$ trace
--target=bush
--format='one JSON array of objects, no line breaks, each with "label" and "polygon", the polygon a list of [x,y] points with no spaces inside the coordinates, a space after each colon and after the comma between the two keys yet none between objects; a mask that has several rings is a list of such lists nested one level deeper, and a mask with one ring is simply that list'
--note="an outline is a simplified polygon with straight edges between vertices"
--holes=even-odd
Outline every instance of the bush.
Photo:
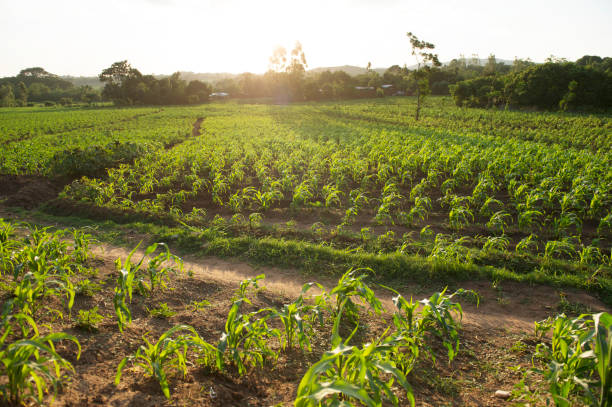
[{"label": "bush", "polygon": [[65,106],[72,106],[73,102],[73,100],[72,99],[67,97],[62,97],[64,98],[60,98],[59,103],[60,105]]},{"label": "bush", "polygon": [[48,170],[50,175],[57,176],[63,176],[78,177],[85,176],[94,177],[102,175],[105,169],[113,167],[123,163],[129,163],[151,150],[152,146],[143,144],[128,142],[120,142],[116,141],[103,146],[96,145],[83,148],[75,148],[58,152],[52,158],[48,164]]},{"label": "bush", "polygon": [[448,86],[457,106],[474,107],[489,107],[503,104],[504,100],[503,97],[504,81],[497,77],[491,76],[487,76],[459,82],[457,84]]},{"label": "bush", "polygon": [[607,108],[612,107],[612,74],[573,63],[547,63],[541,65],[537,65],[519,73],[508,76],[505,91],[505,95],[509,104],[519,106],[531,106],[546,109],[556,109],[560,107],[564,109],[583,107],[600,108]]},{"label": "bush", "polygon": [[431,86],[431,93],[434,95],[449,95],[449,82],[445,81],[436,81],[438,82],[433,82]]}]

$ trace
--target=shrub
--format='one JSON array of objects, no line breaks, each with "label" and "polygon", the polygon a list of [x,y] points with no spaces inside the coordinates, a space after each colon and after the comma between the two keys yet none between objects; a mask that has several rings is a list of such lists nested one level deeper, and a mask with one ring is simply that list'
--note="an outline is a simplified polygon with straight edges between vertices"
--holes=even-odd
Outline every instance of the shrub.
[{"label": "shrub", "polygon": [[115,141],[104,146],[95,145],[82,148],[79,147],[60,151],[53,156],[48,164],[48,174],[55,176],[63,176],[76,177],[87,176],[92,177],[104,175],[105,169],[113,167],[123,163],[126,164],[150,151],[153,146],[139,143]]},{"label": "shrub", "polygon": [[458,82],[457,84],[449,86],[450,92],[457,106],[474,107],[490,107],[499,105],[503,103],[503,96],[504,83],[502,79],[492,76],[487,76]]}]

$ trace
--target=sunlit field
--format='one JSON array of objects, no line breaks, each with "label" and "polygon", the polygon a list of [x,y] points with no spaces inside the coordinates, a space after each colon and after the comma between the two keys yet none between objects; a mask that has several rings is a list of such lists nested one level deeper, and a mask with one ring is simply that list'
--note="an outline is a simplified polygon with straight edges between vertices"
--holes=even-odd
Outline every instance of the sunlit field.
[{"label": "sunlit field", "polygon": [[[148,397],[152,404],[229,405],[271,404],[313,406],[343,400],[359,405],[440,405],[490,399],[497,388],[512,390],[536,354],[540,365],[560,357],[520,330],[503,335],[495,330],[495,318],[518,318],[517,327],[529,326],[558,310],[569,314],[554,321],[567,327],[567,341],[597,329],[592,316],[571,320],[583,311],[608,310],[612,302],[612,125],[608,115],[458,108],[449,97],[428,97],[418,122],[414,120],[415,99],[407,96],[334,102],[270,104],[239,100],[184,107],[21,108],[0,110],[0,198],[2,202],[0,237],[4,340],[41,330],[39,352],[57,358],[59,368],[77,375],[55,402],[110,403]],[[49,402],[55,382],[46,375],[47,392],[38,393],[32,381],[6,389],[7,399]],[[532,388],[513,392],[514,398],[544,405],[548,382],[532,378]],[[502,357],[512,347],[511,358],[500,371],[482,370]],[[552,329],[553,319],[536,325],[541,339]],[[0,349],[3,358],[23,344],[17,340]],[[461,330],[460,317],[465,310],[469,329]],[[372,376],[346,376],[342,368]],[[215,266],[233,271],[215,277]],[[39,357],[33,371],[45,368]],[[489,337],[481,349],[478,337]],[[539,311],[515,311],[522,306]],[[200,262],[215,259],[212,267]],[[571,401],[583,402],[572,392]]]}]

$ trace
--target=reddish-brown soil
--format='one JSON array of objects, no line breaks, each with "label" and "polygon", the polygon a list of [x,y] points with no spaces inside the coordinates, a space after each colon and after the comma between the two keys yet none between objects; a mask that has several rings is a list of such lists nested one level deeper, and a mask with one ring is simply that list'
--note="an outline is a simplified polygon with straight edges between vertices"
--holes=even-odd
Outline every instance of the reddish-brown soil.
[{"label": "reddish-brown soil", "polygon": [[32,176],[0,175],[0,200],[6,199],[5,205],[12,206],[22,207],[26,209],[31,209],[37,207],[45,202],[55,198],[66,182],[63,180],[57,180],[53,181],[44,177]]},{"label": "reddish-brown soil", "polygon": [[[113,384],[117,366],[122,358],[134,352],[143,342],[143,334],[155,340],[170,327],[177,324],[191,324],[209,343],[216,343],[221,334],[234,291],[242,279],[266,273],[265,289],[253,295],[253,309],[272,306],[279,307],[295,298],[304,283],[314,278],[293,271],[270,268],[258,269],[243,263],[211,259],[185,258],[185,273],[173,278],[169,288],[147,298],[135,296],[131,305],[134,321],[122,335],[117,328],[112,301],[116,272],[113,262],[117,258],[126,258],[126,249],[102,245],[93,249],[97,258],[91,263],[99,272],[92,280],[103,283],[103,290],[92,297],[78,296],[72,314],[77,315],[79,310],[99,306],[99,312],[107,317],[94,334],[76,328],[74,321],[67,315],[62,319],[43,318],[56,331],[64,331],[78,337],[82,347],[81,359],[75,360],[75,346],[66,342],[59,345],[58,350],[75,365],[76,372],[51,405],[56,406],[110,405],[115,406],[256,406],[291,405],[302,375],[329,347],[330,325],[321,328],[313,339],[313,352],[292,351],[281,352],[278,362],[250,372],[241,378],[232,370],[221,373],[199,366],[192,360],[186,377],[171,377],[172,400],[166,401],[156,380],[144,376],[142,371],[129,364],[118,387]],[[409,376],[419,406],[499,406],[507,403],[493,396],[497,389],[510,390],[521,378],[515,367],[529,368],[534,347],[533,323],[557,312],[559,292],[553,288],[509,283],[494,287],[488,282],[466,282],[462,287],[475,289],[483,296],[479,307],[470,302],[463,303],[464,313],[460,355],[449,365],[439,343],[431,342],[439,357],[435,364],[424,358]],[[362,341],[379,335],[390,322],[390,314],[377,317],[364,315]],[[568,301],[590,307],[593,311],[606,309],[600,302],[581,292],[566,292]],[[167,319],[151,318],[146,310],[164,301],[177,314]],[[429,296],[437,287],[408,286],[401,289],[403,294],[419,299]],[[391,296],[381,288],[377,292],[387,310],[392,310]],[[207,299],[211,305],[195,312],[190,303]],[[334,280],[318,279],[327,287],[334,286]],[[401,405],[408,405],[404,397]]]}]

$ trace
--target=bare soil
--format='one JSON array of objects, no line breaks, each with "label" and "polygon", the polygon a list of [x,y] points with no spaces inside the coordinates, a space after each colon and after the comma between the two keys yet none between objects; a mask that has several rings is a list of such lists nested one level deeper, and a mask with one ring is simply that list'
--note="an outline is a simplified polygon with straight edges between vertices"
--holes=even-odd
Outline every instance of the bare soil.
[{"label": "bare soil", "polygon": [[0,200],[6,199],[5,205],[25,208],[30,209],[37,207],[43,203],[48,201],[54,199],[68,181],[62,180],[51,180],[45,177],[35,176],[0,175]]}]

